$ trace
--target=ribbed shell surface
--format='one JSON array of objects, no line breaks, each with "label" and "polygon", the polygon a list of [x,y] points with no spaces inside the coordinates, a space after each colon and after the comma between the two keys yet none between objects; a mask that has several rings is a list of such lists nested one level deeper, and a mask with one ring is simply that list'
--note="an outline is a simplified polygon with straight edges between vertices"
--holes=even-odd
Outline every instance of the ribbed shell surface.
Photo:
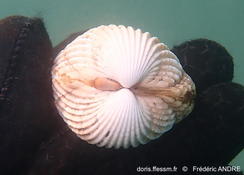
[{"label": "ribbed shell surface", "polygon": [[[139,29],[136,30],[131,27],[110,25],[106,26],[101,26],[91,29],[78,37],[59,53],[54,62],[52,73],[53,90],[56,106],[60,114],[71,130],[77,134],[81,139],[86,141],[91,144],[95,144],[101,146],[118,148],[122,147],[127,148],[130,146],[136,147],[140,144],[144,144],[158,137],[170,129],[176,121],[180,120],[189,113],[192,109],[193,104],[192,100],[188,100],[188,96],[194,96],[195,92],[194,84],[189,76],[185,73],[176,56],[169,50],[165,44],[161,43],[158,38],[152,36],[148,33],[144,33]],[[101,77],[118,82],[122,88],[113,91],[105,90],[101,90],[94,87],[94,80]]]}]

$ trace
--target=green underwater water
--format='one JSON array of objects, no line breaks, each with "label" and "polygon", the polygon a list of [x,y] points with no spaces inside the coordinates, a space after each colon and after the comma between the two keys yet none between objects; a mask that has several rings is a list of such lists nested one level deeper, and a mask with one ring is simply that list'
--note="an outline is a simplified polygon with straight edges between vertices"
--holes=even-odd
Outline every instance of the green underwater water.
[{"label": "green underwater water", "polygon": [[[34,16],[43,18],[47,29],[54,46],[61,41],[71,33],[80,31],[103,24],[118,24],[129,25],[149,32],[153,35],[159,37],[161,41],[168,45],[170,48],[174,45],[179,44],[187,40],[199,38],[206,38],[217,41],[225,47],[233,57],[235,66],[234,81],[244,85],[244,60],[243,56],[244,22],[244,0],[69,0],[52,0],[0,0],[0,19],[12,15]],[[239,165],[244,169],[244,150],[230,164]]]}]

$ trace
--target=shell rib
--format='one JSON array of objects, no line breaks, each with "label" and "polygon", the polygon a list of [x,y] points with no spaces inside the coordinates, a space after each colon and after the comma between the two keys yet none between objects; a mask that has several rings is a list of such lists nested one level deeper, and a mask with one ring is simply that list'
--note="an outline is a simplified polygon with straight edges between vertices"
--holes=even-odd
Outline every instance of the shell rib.
[{"label": "shell rib", "polygon": [[93,144],[100,146],[119,148],[122,147],[127,148],[131,146],[135,147],[140,144],[144,144],[160,136],[167,131],[172,128],[173,124],[177,122],[190,113],[193,107],[193,100],[195,93],[195,87],[193,82],[189,76],[185,73],[176,56],[171,52],[165,44],[161,43],[157,37],[151,37],[149,33],[144,33],[139,29],[135,30],[131,27],[109,25],[107,26],[99,26],[88,31],[78,37],[59,53],[55,60],[52,71],[52,78],[55,103],[60,114],[71,130],[77,134],[81,139]]}]

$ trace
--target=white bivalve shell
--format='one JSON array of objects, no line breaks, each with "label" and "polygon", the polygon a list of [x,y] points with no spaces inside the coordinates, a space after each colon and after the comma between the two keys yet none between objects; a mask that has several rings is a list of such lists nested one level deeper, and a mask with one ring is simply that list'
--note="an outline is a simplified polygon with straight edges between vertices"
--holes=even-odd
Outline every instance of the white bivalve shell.
[{"label": "white bivalve shell", "polygon": [[151,37],[149,33],[144,33],[139,29],[135,30],[131,27],[109,25],[107,26],[101,26],[91,29],[79,36],[62,50],[56,58],[52,70],[52,79],[55,102],[57,108],[60,114],[71,130],[77,134],[81,139],[93,144],[100,146],[120,148],[121,147],[127,148],[130,146],[136,147],[140,144],[144,144],[158,137],[170,129],[171,129],[174,123],[180,120],[192,110],[193,104],[193,98],[195,94],[195,87],[193,82],[189,76],[185,73],[177,58],[168,48],[165,44],[161,43],[157,37]]}]

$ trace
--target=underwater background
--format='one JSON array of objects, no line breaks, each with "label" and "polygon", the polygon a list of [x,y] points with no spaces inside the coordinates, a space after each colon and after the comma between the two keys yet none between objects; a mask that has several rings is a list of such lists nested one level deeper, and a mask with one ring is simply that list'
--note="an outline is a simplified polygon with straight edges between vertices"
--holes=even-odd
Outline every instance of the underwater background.
[{"label": "underwater background", "polygon": [[[149,32],[153,35],[159,37],[161,41],[168,45],[170,48],[187,40],[199,38],[205,38],[216,41],[225,47],[234,58],[234,82],[244,85],[244,62],[243,55],[244,23],[244,0],[152,0],[74,0],[70,1],[62,0],[57,1],[45,0],[0,0],[0,19],[12,15],[20,15],[34,17],[41,17],[44,21],[51,40],[54,46],[64,39],[70,34],[74,32],[83,31],[92,27],[104,24],[118,24],[129,25]],[[240,165],[243,171],[244,165],[244,150],[229,164],[236,165]],[[228,138],[225,139],[228,143]]]}]

